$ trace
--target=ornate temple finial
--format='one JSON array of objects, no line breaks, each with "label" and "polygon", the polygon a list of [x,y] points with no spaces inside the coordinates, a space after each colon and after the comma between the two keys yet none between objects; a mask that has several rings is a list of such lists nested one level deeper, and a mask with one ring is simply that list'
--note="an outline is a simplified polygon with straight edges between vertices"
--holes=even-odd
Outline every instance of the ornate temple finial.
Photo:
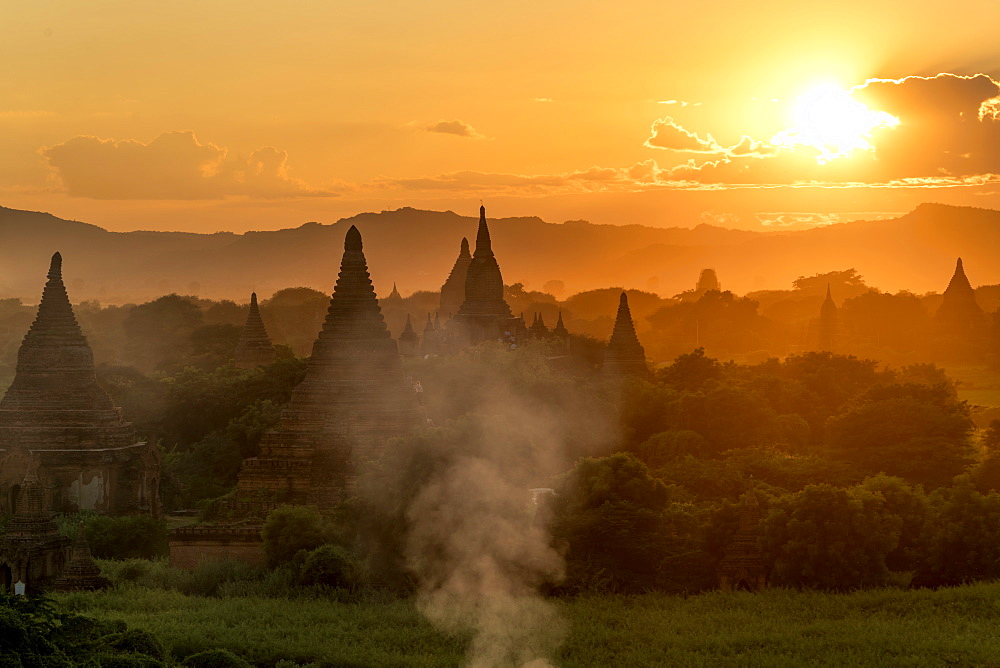
[{"label": "ornate temple finial", "polygon": [[829,283],[828,282],[827,287],[826,299],[831,300],[832,300],[831,284]]},{"label": "ornate temple finial", "polygon": [[60,252],[55,252],[52,257],[47,278],[51,280],[61,280],[62,278],[61,274],[62,262],[62,258]]},{"label": "ornate temple finial", "polygon": [[363,247],[361,234],[355,225],[352,225],[349,229],[345,237],[345,251],[362,251]]}]

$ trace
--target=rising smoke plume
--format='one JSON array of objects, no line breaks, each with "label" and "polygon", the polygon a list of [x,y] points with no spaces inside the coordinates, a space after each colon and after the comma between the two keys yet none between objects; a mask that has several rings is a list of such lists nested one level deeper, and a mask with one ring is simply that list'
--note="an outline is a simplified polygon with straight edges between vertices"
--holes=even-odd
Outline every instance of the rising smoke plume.
[{"label": "rising smoke plume", "polygon": [[538,592],[543,585],[561,580],[565,562],[553,547],[544,512],[537,512],[530,489],[548,486],[553,476],[565,471],[575,458],[609,442],[606,417],[592,407],[598,399],[572,380],[549,371],[543,350],[502,351],[481,349],[465,357],[433,360],[416,369],[428,394],[428,413],[445,424],[393,442],[374,475],[362,481],[361,493],[397,527],[406,526],[402,535],[397,535],[399,565],[413,580],[418,608],[435,626],[448,633],[471,636],[467,659],[470,666],[544,666],[555,655],[568,627],[554,606]]}]

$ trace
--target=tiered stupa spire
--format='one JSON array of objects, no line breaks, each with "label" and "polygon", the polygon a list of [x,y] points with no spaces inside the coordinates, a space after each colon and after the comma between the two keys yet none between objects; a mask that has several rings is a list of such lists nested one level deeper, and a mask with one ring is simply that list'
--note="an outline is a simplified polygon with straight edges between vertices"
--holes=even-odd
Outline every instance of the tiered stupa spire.
[{"label": "tiered stupa spire", "polygon": [[553,329],[553,334],[558,337],[564,339],[569,337],[569,333],[564,324],[561,309],[559,312],[556,326]]},{"label": "tiered stupa spire", "polygon": [[[37,416],[32,412],[53,409],[67,411],[115,411],[109,396],[97,383],[92,352],[76,320],[62,278],[62,257],[57,251],[52,257],[36,318],[24,338],[19,350],[15,378],[0,404],[0,424],[25,421],[36,424]],[[63,415],[63,419],[76,416]]]},{"label": "tiered stupa spire", "polygon": [[469,266],[472,261],[468,239],[463,237],[461,243],[460,252],[447,279],[441,289],[440,311],[444,312],[446,317],[451,317],[457,314],[465,300],[466,281]]},{"label": "tiered stupa spire", "polygon": [[832,291],[829,283],[827,287],[826,297],[821,306],[818,324],[818,334],[820,351],[834,351],[836,340],[838,321],[838,308],[832,297]]},{"label": "tiered stupa spire", "polygon": [[487,225],[485,207],[481,205],[475,252],[467,269],[465,289],[465,299],[459,310],[460,314],[466,316],[483,316],[511,318],[512,314],[509,306],[504,299],[504,289],[502,276],[492,248],[490,233]]},{"label": "tiered stupa spire", "polygon": [[361,234],[353,225],[346,234],[341,267],[324,324],[314,344],[304,380],[296,387],[276,429],[266,434],[261,443],[261,456],[245,461],[241,470],[237,497],[241,500],[257,499],[269,493],[277,500],[328,506],[334,504],[355,486],[357,462],[379,456],[389,438],[406,433],[417,421],[416,401],[411,387],[404,381],[399,351],[384,322],[364,256]]},{"label": "tiered stupa spire", "polygon": [[400,354],[406,357],[415,355],[418,348],[419,338],[412,325],[410,315],[407,313],[406,322],[403,331],[400,336],[398,341],[399,345]]},{"label": "tiered stupa spire", "polygon": [[485,341],[503,341],[514,342],[523,331],[523,323],[513,316],[509,306],[504,299],[504,286],[500,268],[493,251],[490,234],[486,219],[485,207],[481,206],[475,251],[466,271],[464,300],[455,319],[455,328],[465,343],[476,344]]},{"label": "tiered stupa spire", "polygon": [[252,292],[248,317],[234,354],[236,368],[250,369],[270,364],[275,358],[275,349],[267,333],[259,311],[257,294]]},{"label": "tiered stupa spire", "polygon": [[623,290],[621,294],[614,328],[604,355],[603,371],[612,376],[635,375],[648,375],[648,368],[646,362],[644,349],[638,341],[628,303],[627,295]]},{"label": "tiered stupa spire", "polygon": [[965,272],[962,259],[958,257],[955,271],[943,295],[943,301],[935,317],[943,324],[949,325],[958,330],[974,329],[982,324],[983,312],[976,300],[975,292]]},{"label": "tiered stupa spire", "polygon": [[37,314],[19,349],[15,377],[0,403],[0,500],[21,480],[12,476],[19,463],[37,458],[37,475],[54,510],[65,512],[84,510],[115,513],[143,511],[158,512],[159,453],[154,446],[137,441],[132,424],[123,421],[122,412],[97,382],[92,352],[75,317],[62,277],[62,256],[57,252],[52,257]]}]

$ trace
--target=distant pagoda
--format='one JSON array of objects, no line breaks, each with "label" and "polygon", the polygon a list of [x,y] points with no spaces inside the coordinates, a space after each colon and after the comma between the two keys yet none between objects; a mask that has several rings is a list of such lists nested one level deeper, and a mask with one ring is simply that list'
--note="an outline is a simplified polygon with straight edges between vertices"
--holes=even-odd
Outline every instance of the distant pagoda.
[{"label": "distant pagoda", "polygon": [[235,367],[242,369],[251,369],[267,365],[273,362],[275,358],[275,349],[267,333],[259,311],[256,293],[252,292],[249,313],[242,333],[234,353]]},{"label": "distant pagoda", "polygon": [[976,300],[975,292],[965,272],[962,259],[958,258],[955,271],[943,295],[942,303],[934,317],[932,334],[934,353],[944,360],[970,362],[982,359],[986,351],[989,329],[987,319]]},{"label": "distant pagoda", "polygon": [[[260,456],[245,460],[239,474],[235,509],[253,513],[267,510],[270,503],[280,502],[313,504],[326,508],[338,502],[355,487],[358,463],[381,455],[389,438],[402,435],[419,421],[413,389],[404,380],[398,348],[384,322],[366,263],[359,231],[353,225],[347,232],[341,268],[323,327],[315,341],[304,379],[294,390],[288,407],[283,410],[278,426],[263,437]],[[258,505],[261,499],[270,499],[265,506]]]},{"label": "distant pagoda", "polygon": [[416,355],[418,351],[419,338],[412,325],[410,315],[407,313],[406,322],[403,331],[400,336],[398,342],[400,354],[405,357],[410,357]]},{"label": "distant pagoda", "polygon": [[965,273],[962,259],[958,257],[955,271],[943,295],[943,301],[935,316],[935,320],[942,326],[955,333],[973,332],[982,329],[985,321],[984,313],[976,300],[975,292]]},{"label": "distant pagoda", "polygon": [[396,304],[401,303],[403,299],[397,288],[396,284],[394,281],[392,289],[388,297],[384,298],[387,303],[392,303]]},{"label": "distant pagoda", "polygon": [[566,339],[569,337],[569,333],[564,324],[561,309],[559,312],[556,326],[552,330],[553,335],[561,339]]},{"label": "distant pagoda", "polygon": [[100,569],[93,559],[89,545],[86,539],[84,522],[80,521],[78,527],[77,536],[72,546],[69,560],[58,577],[53,583],[53,589],[57,591],[92,591],[106,588],[110,586],[110,581],[102,576]]},{"label": "distant pagoda", "polygon": [[817,330],[819,350],[824,351],[834,351],[836,342],[838,323],[838,308],[832,297],[832,293],[830,285],[828,283],[826,296],[821,306],[819,319],[817,325]]},{"label": "distant pagoda", "polygon": [[444,313],[446,318],[452,317],[458,313],[465,300],[466,283],[468,268],[472,261],[467,238],[463,238],[461,242],[460,253],[447,279],[441,288],[440,311]]},{"label": "distant pagoda", "polygon": [[20,481],[15,475],[33,461],[48,508],[61,512],[87,510],[115,514],[146,512],[158,513],[159,453],[155,446],[137,440],[132,423],[124,422],[121,408],[115,407],[107,392],[98,385],[92,353],[74,315],[63,281],[61,254],[54,253],[36,317],[20,346],[15,376],[0,404],[0,506],[10,513],[17,496],[13,489]]},{"label": "distant pagoda", "polygon": [[717,576],[720,589],[724,591],[743,590],[754,592],[762,591],[766,587],[767,571],[758,543],[759,525],[761,514],[755,491],[751,488],[745,496],[743,507],[740,514],[738,530],[726,548],[724,556],[717,568]]},{"label": "distant pagoda", "polygon": [[614,328],[605,352],[602,370],[605,374],[616,377],[627,376],[643,376],[648,375],[649,371],[646,361],[644,349],[638,340],[629,307],[626,293],[622,291],[621,295]]},{"label": "distant pagoda", "polygon": [[698,281],[694,290],[701,295],[709,291],[721,291],[721,285],[719,281],[715,270],[711,268],[706,268],[701,270]]},{"label": "distant pagoda", "polygon": [[475,251],[467,269],[465,285],[465,297],[457,315],[453,320],[462,333],[466,343],[474,345],[484,341],[515,340],[523,333],[523,322],[513,316],[509,306],[504,299],[504,286],[500,268],[492,250],[490,234],[487,224],[485,207],[481,206]]},{"label": "distant pagoda", "polygon": [[547,338],[549,331],[544,322],[542,314],[536,312],[534,316],[532,324],[529,331],[532,336],[536,338]]}]

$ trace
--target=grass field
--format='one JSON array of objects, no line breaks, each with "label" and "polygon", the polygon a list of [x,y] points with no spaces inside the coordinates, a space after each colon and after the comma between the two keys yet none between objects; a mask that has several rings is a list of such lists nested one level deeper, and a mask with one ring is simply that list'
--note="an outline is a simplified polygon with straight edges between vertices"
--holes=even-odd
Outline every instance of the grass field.
[{"label": "grass field", "polygon": [[[980,584],[936,591],[877,590],[844,594],[771,590],[758,594],[712,592],[687,598],[653,595],[627,597],[589,596],[552,601],[570,627],[568,636],[551,662],[559,666],[946,666],[1000,666],[1000,584]],[[213,647],[227,648],[258,665],[274,665],[283,660],[304,664],[347,666],[450,666],[462,664],[470,638],[445,636],[423,620],[410,601],[374,596],[350,604],[323,599],[287,599],[252,597],[206,598],[130,585],[103,592],[58,595],[57,600],[71,609],[100,618],[118,619],[158,635],[176,659]]]}]

